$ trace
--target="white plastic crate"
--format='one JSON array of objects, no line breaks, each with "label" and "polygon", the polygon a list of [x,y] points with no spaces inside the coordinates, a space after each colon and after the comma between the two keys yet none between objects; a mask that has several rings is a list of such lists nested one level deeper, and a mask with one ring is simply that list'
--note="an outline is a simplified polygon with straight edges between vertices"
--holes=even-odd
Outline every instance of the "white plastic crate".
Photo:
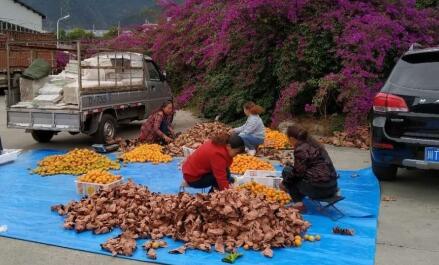
[{"label": "white plastic crate", "polygon": [[280,184],[282,181],[281,174],[283,174],[279,171],[256,170],[255,170],[247,170],[244,175],[236,177],[239,185],[242,184],[253,181],[270,187],[276,188],[278,189]]},{"label": "white plastic crate", "polygon": [[182,160],[181,161],[179,165],[179,169],[181,170],[182,166],[185,162],[189,156],[191,154],[196,150],[185,146],[182,147],[183,152],[183,156],[184,155]]},{"label": "white plastic crate", "polygon": [[185,146],[182,147],[184,156],[186,158],[196,150]]},{"label": "white plastic crate", "polygon": [[75,181],[76,185],[76,190],[78,194],[85,196],[90,196],[101,189],[107,187],[112,188],[121,184],[123,180],[124,179],[121,179],[108,184],[100,184],[96,183],[82,182],[77,180]]},{"label": "white plastic crate", "polygon": [[17,159],[18,155],[21,153],[21,149],[4,149],[2,154],[0,156],[0,165],[8,163],[13,161]]}]

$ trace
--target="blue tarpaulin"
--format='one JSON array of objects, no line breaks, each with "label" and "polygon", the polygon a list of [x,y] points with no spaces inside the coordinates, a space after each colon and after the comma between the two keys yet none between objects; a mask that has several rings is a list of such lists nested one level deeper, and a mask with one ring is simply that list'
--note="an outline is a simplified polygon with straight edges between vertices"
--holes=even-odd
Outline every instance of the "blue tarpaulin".
[{"label": "blue tarpaulin", "polygon": [[[60,151],[46,150],[24,152],[14,163],[0,166],[0,225],[7,225],[8,230],[0,235],[7,237],[102,254],[110,254],[101,250],[100,244],[120,233],[117,229],[106,235],[94,235],[90,232],[77,233],[73,231],[63,229],[63,218],[49,209],[53,205],[80,199],[80,196],[76,194],[74,181],[77,177],[70,175],[60,175],[44,177],[31,173],[30,169],[34,168],[39,160],[49,155],[58,154]],[[308,213],[303,216],[312,224],[308,234],[320,234],[322,239],[318,242],[306,242],[299,248],[275,249],[273,258],[269,260],[256,251],[243,251],[244,256],[235,263],[239,265],[282,264],[317,264],[324,265],[329,264],[370,265],[374,264],[377,223],[380,193],[378,182],[370,169],[355,171],[340,171],[339,185],[342,195],[347,198],[336,205],[347,217],[334,221],[315,210],[314,206],[308,203]],[[152,191],[164,193],[178,193],[181,180],[181,174],[178,167],[179,159],[170,163],[157,165],[147,164],[130,164],[115,172],[140,184],[148,186]],[[166,253],[169,249],[179,247],[182,243],[167,239],[170,248],[157,250],[158,259],[154,262],[166,264],[188,264],[192,265],[211,264],[221,264],[222,255],[216,252],[206,253],[195,250],[188,251],[183,255],[174,255]],[[355,236],[344,236],[332,234],[332,228],[336,225],[355,229]],[[130,259],[148,261],[144,250],[140,247],[145,240],[138,240],[138,249]]]}]

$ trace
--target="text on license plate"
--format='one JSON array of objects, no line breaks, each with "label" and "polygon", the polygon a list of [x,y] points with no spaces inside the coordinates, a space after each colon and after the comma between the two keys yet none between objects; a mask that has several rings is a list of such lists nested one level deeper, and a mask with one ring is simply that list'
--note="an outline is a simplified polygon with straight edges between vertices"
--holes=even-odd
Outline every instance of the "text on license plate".
[{"label": "text on license plate", "polygon": [[439,162],[439,148],[433,147],[426,147],[425,150],[425,160],[428,161],[434,161]]}]

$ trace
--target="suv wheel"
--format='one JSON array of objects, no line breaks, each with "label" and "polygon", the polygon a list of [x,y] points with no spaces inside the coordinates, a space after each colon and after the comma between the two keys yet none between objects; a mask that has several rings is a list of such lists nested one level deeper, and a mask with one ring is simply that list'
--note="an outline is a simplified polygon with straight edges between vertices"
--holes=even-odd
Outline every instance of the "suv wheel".
[{"label": "suv wheel", "polygon": [[378,165],[372,161],[372,168],[373,172],[378,179],[381,180],[385,181],[394,180],[396,177],[398,168],[395,166],[382,166]]},{"label": "suv wheel", "polygon": [[107,140],[115,138],[117,130],[117,122],[115,118],[112,115],[108,114],[103,114],[102,118],[97,131],[94,136],[96,142],[102,144],[106,143]]},{"label": "suv wheel", "polygon": [[54,132],[52,131],[34,130],[31,133],[32,136],[34,140],[38,141],[36,142],[45,143],[50,142],[54,135]]}]

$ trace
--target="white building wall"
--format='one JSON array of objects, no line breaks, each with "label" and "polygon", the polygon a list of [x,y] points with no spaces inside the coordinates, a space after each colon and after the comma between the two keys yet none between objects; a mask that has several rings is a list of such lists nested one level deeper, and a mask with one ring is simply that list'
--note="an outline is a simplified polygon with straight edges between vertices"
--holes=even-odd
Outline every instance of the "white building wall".
[{"label": "white building wall", "polygon": [[23,27],[37,31],[42,32],[43,18],[38,14],[20,4],[15,2],[11,0],[0,0],[0,20],[15,24]]}]

